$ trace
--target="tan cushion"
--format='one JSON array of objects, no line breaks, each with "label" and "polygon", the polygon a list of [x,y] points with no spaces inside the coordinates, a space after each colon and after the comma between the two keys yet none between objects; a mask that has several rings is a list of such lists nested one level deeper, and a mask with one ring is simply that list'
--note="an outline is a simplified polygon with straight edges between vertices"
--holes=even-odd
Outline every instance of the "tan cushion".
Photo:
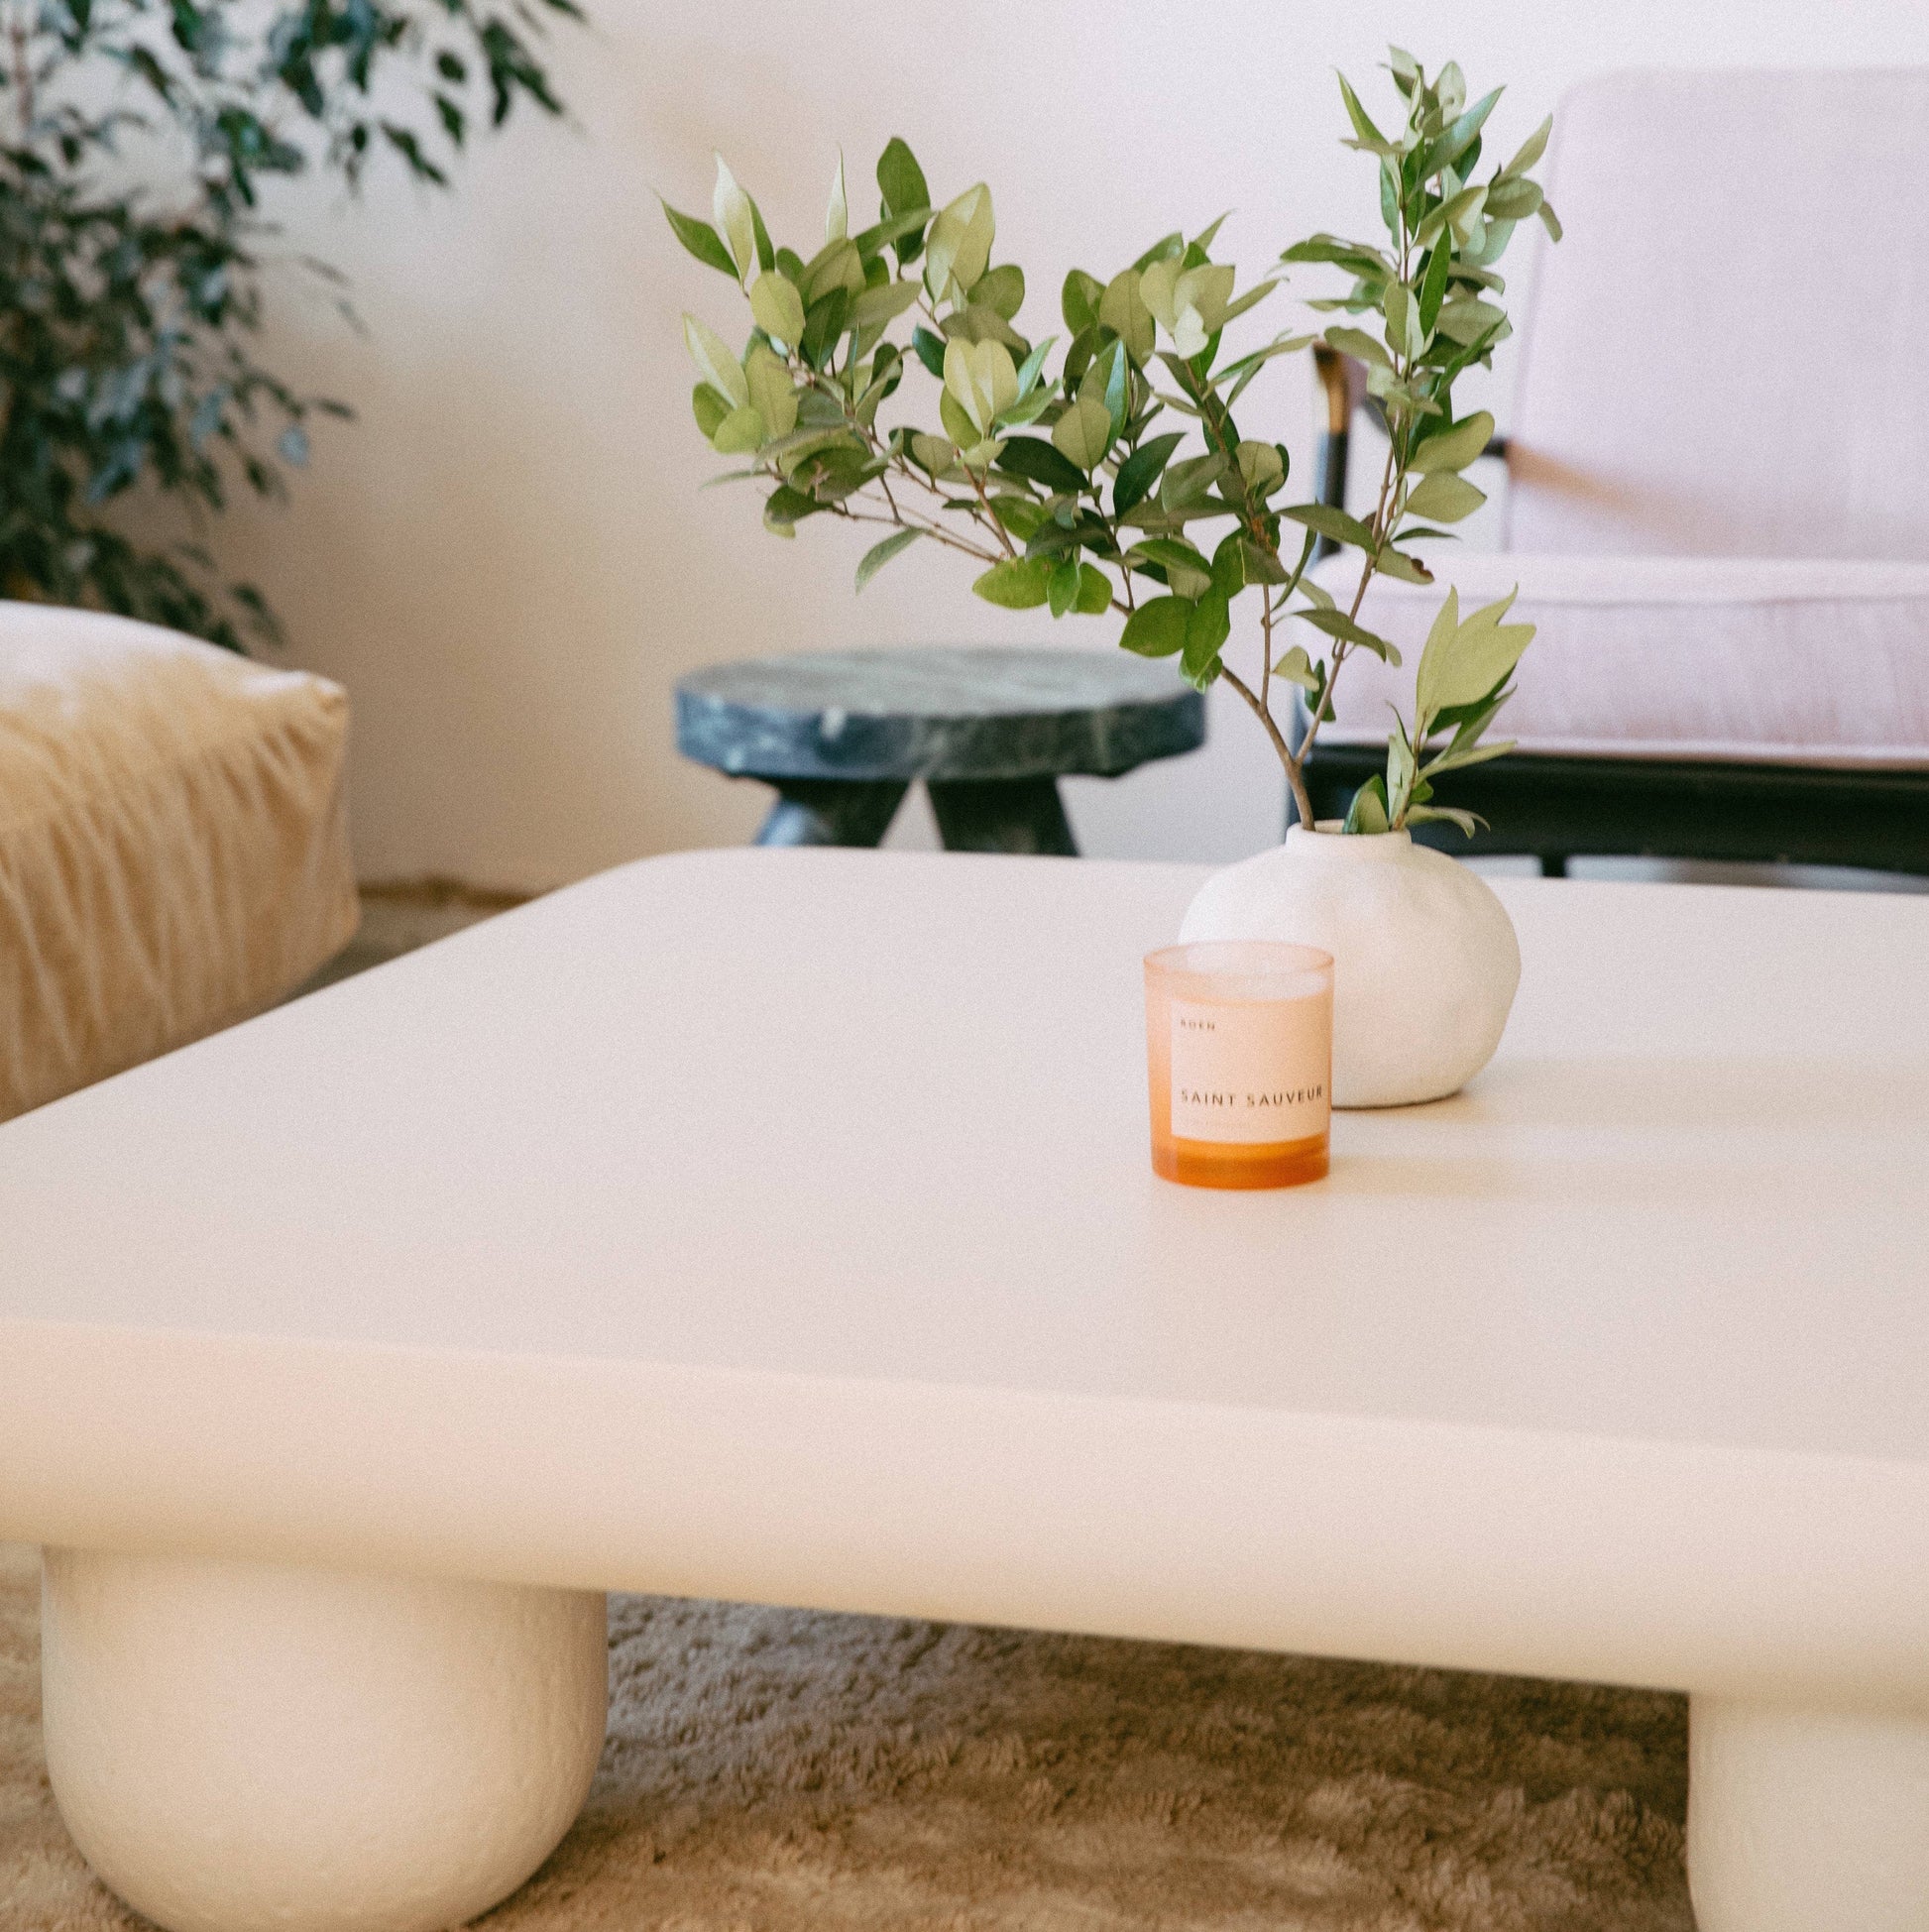
[{"label": "tan cushion", "polygon": [[[1764,761],[1846,767],[1929,768],[1929,565],[1848,561],[1444,554],[1434,545],[1437,588],[1378,580],[1361,611],[1362,623],[1401,647],[1406,666],[1396,673],[1361,651],[1350,657],[1338,688],[1334,739],[1385,739],[1391,699],[1411,718],[1415,670],[1429,625],[1450,581],[1459,588],[1463,614],[1520,586],[1514,614],[1539,626],[1492,736],[1519,739],[1523,749],[1556,753]],[[1320,567],[1319,578],[1336,597],[1348,596],[1359,571],[1357,553],[1345,552]]]},{"label": "tan cushion", "polygon": [[306,674],[273,669],[155,626],[93,614],[0,602],[0,1118],[5,1118],[243,1018],[284,995],[349,939],[358,911],[346,841],[342,783],[348,702],[339,687]]}]

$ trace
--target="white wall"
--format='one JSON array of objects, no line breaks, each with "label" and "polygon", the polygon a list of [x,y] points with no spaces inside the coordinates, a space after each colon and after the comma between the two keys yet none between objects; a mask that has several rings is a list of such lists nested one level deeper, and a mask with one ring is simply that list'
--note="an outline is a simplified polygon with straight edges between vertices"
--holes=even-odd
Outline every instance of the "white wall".
[{"label": "white wall", "polygon": [[[291,510],[235,516],[219,535],[225,562],[256,572],[289,621],[292,659],[345,681],[355,701],[353,819],[365,875],[451,873],[494,885],[547,885],[650,851],[745,839],[765,795],[679,761],[671,747],[671,685],[684,669],[722,656],[914,640],[1110,640],[1100,622],[999,614],[969,598],[960,569],[915,549],[853,600],[854,535],[809,525],[788,545],[762,533],[752,493],[698,488],[720,466],[695,433],[677,316],[689,306],[740,337],[740,311],[727,284],[683,255],[657,214],[652,188],[688,209],[708,207],[713,146],[724,151],[782,238],[817,235],[838,143],[850,159],[855,212],[870,212],[869,164],[893,132],[909,138],[941,197],[987,177],[999,208],[999,249],[1033,273],[1029,332],[1055,326],[1057,283],[1072,263],[1109,274],[1163,230],[1236,208],[1223,239],[1250,273],[1305,231],[1372,221],[1372,170],[1336,146],[1342,123],[1331,68],[1368,80],[1389,37],[1428,61],[1458,57],[1476,89],[1507,80],[1494,141],[1518,141],[1576,77],[1628,64],[1868,64],[1929,61],[1929,9],[1918,0],[1469,0],[1338,8],[1293,0],[1036,0],[1029,4],[706,0],[702,6],[588,0],[595,26],[553,36],[554,69],[576,125],[524,125],[479,153],[450,198],[386,181],[358,209],[318,195],[288,207],[290,240],[349,269],[369,335],[352,336],[324,309],[285,308],[274,352],[301,379],[353,401],[361,423],[323,429]],[[1111,785],[1080,781],[1072,806],[1090,851],[1232,857],[1278,836],[1282,783],[1249,719],[1218,706],[1208,750]],[[1310,458],[1309,375],[1299,361],[1282,366],[1249,421]],[[1771,221],[1773,183],[1740,218]]]}]

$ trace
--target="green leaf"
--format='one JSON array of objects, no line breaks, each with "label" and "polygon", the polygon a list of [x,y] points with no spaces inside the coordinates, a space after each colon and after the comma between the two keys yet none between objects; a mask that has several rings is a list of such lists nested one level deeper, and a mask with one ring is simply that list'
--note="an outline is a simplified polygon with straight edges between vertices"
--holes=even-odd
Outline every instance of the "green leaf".
[{"label": "green leaf", "polygon": [[1212,319],[1214,328],[1222,328],[1248,311],[1266,298],[1279,284],[1277,281],[1269,281],[1258,284],[1244,294],[1223,307]]},{"label": "green leaf", "polygon": [[750,404],[762,419],[765,439],[787,437],[796,426],[799,412],[799,398],[786,365],[762,341],[753,342],[746,369]]},{"label": "green leaf", "polygon": [[1477,814],[1456,808],[1425,805],[1409,806],[1404,822],[1409,825],[1442,822],[1453,823],[1465,836],[1472,837],[1478,828],[1483,827],[1488,823]]},{"label": "green leaf", "polygon": [[1490,337],[1498,341],[1508,325],[1505,312],[1496,305],[1471,298],[1464,298],[1445,303],[1437,317],[1440,332],[1463,346],[1482,344]]},{"label": "green leaf", "polygon": [[1085,490],[1087,477],[1051,443],[1037,437],[1015,435],[1006,439],[997,467],[1008,474],[1037,483],[1054,493],[1075,494]]},{"label": "green leaf", "polygon": [[1370,244],[1345,240],[1322,232],[1297,244],[1283,252],[1281,260],[1290,265],[1316,263],[1339,266],[1358,276],[1391,279],[1397,274],[1394,265],[1385,254]]},{"label": "green leaf", "polygon": [[750,287],[749,302],[754,321],[770,336],[793,349],[801,342],[805,323],[805,310],[801,295],[787,279],[773,270],[760,275]]},{"label": "green leaf", "polygon": [[1164,596],[1140,605],[1129,617],[1119,639],[1122,648],[1147,657],[1170,656],[1184,651],[1192,607],[1188,601],[1175,596]]},{"label": "green leaf", "polygon": [[[886,217],[900,217],[916,210],[928,210],[930,198],[926,178],[909,146],[901,138],[893,137],[880,157],[875,170]],[[895,239],[900,268],[913,260],[922,249],[924,222],[918,225]]]},{"label": "green leaf", "polygon": [[1272,666],[1274,674],[1284,678],[1310,694],[1317,694],[1323,681],[1319,672],[1313,665],[1304,646],[1295,643]]},{"label": "green leaf", "polygon": [[947,437],[915,432],[910,439],[910,451],[915,461],[928,472],[935,476],[950,468],[957,461],[958,447]]},{"label": "green leaf", "polygon": [[827,240],[847,239],[850,234],[849,197],[843,152],[840,147],[837,167],[828,199],[825,229]]},{"label": "green leaf", "polygon": [[1552,130],[1553,120],[1550,114],[1540,125],[1500,172],[1500,178],[1509,179],[1523,175],[1535,165],[1545,150]]},{"label": "green leaf", "polygon": [[777,533],[790,534],[789,526],[825,508],[811,497],[786,485],[780,487],[765,501],[764,525]]},{"label": "green leaf", "polygon": [[1342,830],[1349,834],[1381,834],[1390,830],[1384,780],[1376,773],[1366,781],[1354,796]]},{"label": "green leaf", "polygon": [[1396,283],[1387,287],[1385,298],[1386,332],[1389,345],[1395,353],[1411,361],[1418,357],[1426,345],[1426,333],[1419,322],[1419,305],[1414,293],[1404,284]]},{"label": "green leaf", "polygon": [[851,298],[848,289],[840,284],[811,301],[807,313],[804,335],[799,347],[806,360],[820,370],[826,368],[838,341],[844,333]]},{"label": "green leaf", "polygon": [[1508,739],[1491,744],[1469,743],[1463,751],[1457,744],[1428,762],[1424,769],[1425,775],[1429,776],[1463,768],[1499,757],[1514,749],[1519,740]]},{"label": "green leaf", "polygon": [[868,285],[861,256],[854,243],[846,238],[831,240],[806,266],[804,289],[807,300],[813,305],[833,289],[842,288],[852,297],[861,294]]},{"label": "green leaf", "polygon": [[961,300],[964,292],[985,276],[996,229],[990,189],[982,182],[972,185],[942,210],[931,225],[925,248],[925,284],[934,300]]},{"label": "green leaf", "polygon": [[1280,512],[1283,516],[1313,530],[1316,534],[1369,551],[1375,548],[1374,535],[1367,525],[1336,507],[1313,504],[1289,508]]},{"label": "green leaf", "polygon": [[1211,568],[1213,587],[1230,599],[1244,589],[1253,579],[1249,574],[1249,559],[1261,559],[1265,554],[1251,543],[1242,530],[1234,528],[1221,539],[1213,554]]},{"label": "green leaf", "polygon": [[1448,286],[1448,277],[1452,262],[1451,247],[1436,246],[1428,256],[1418,291],[1418,315],[1422,330],[1430,333],[1436,326]]},{"label": "green leaf", "polygon": [[1448,428],[1437,431],[1420,442],[1411,458],[1410,468],[1424,474],[1443,471],[1458,472],[1480,456],[1493,436],[1495,423],[1490,411],[1481,410]]},{"label": "green leaf", "polygon": [[1038,381],[1051,348],[1057,340],[1057,336],[1049,336],[1035,346],[1020,367],[1018,373],[1018,385],[1021,398],[1029,395]]},{"label": "green leaf", "polygon": [[1402,664],[1401,652],[1390,641],[1368,630],[1342,612],[1315,607],[1308,609],[1296,609],[1288,614],[1336,638],[1367,649],[1395,668]]},{"label": "green leaf", "polygon": [[1185,439],[1184,431],[1165,433],[1142,444],[1120,463],[1113,487],[1114,513],[1121,516],[1148,496],[1173,453]]},{"label": "green leaf", "polygon": [[1110,447],[1113,427],[1111,415],[1102,401],[1090,397],[1077,398],[1052,429],[1052,444],[1074,465],[1087,474],[1096,470]]},{"label": "green leaf", "polygon": [[1206,498],[1211,488],[1229,467],[1228,459],[1221,453],[1212,453],[1167,465],[1159,490],[1161,506],[1168,513],[1178,512]]},{"label": "green leaf", "polygon": [[1428,247],[1444,233],[1450,232],[1455,240],[1463,244],[1468,240],[1472,226],[1483,210],[1488,190],[1484,184],[1466,187],[1434,209],[1419,223],[1415,239],[1419,247]]},{"label": "green leaf", "polygon": [[857,566],[855,577],[855,589],[859,594],[882,567],[910,546],[923,533],[913,527],[894,532],[868,550]]},{"label": "green leaf", "polygon": [[698,425],[706,440],[711,440],[730,412],[731,404],[707,383],[699,383],[693,390],[693,410]]},{"label": "green leaf", "polygon": [[1077,556],[1068,554],[1052,568],[1048,581],[1048,600],[1053,618],[1060,619],[1075,608],[1080,591],[1080,573]]},{"label": "green leaf", "polygon": [[[956,400],[981,437],[990,437],[997,417],[1019,400],[1017,372],[1009,351],[1000,341],[973,342],[956,336],[947,344],[944,381],[947,395]],[[948,416],[947,430],[958,436]]]},{"label": "green leaf", "polygon": [[911,345],[914,352],[930,374],[942,381],[945,373],[944,361],[946,344],[943,338],[920,324],[914,329]]},{"label": "green leaf", "polygon": [[1561,240],[1564,231],[1550,204],[1543,200],[1536,213],[1551,241],[1558,244]]},{"label": "green leaf", "polygon": [[1446,660],[1460,625],[1457,586],[1450,588],[1429,628],[1417,673],[1416,714],[1418,729],[1423,737],[1430,729],[1431,722],[1444,702],[1440,694],[1440,684]]},{"label": "green leaf", "polygon": [[1201,691],[1218,676],[1219,656],[1230,629],[1228,600],[1222,592],[1210,591],[1189,613],[1182,658],[1182,669],[1189,680]]},{"label": "green leaf", "polygon": [[748,403],[748,384],[740,364],[720,336],[699,318],[686,313],[683,319],[686,347],[704,380],[737,409]]},{"label": "green leaf", "polygon": [[736,266],[722,239],[710,224],[677,210],[659,196],[659,202],[673,231],[686,250],[700,262],[728,276],[734,281],[738,279]]},{"label": "green leaf", "polygon": [[1445,470],[1424,476],[1408,497],[1406,508],[1407,513],[1445,522],[1457,521],[1479,509],[1487,500],[1484,493],[1460,476]]},{"label": "green leaf", "polygon": [[1176,594],[1189,600],[1195,599],[1209,590],[1213,582],[1212,567],[1202,553],[1181,538],[1159,537],[1146,540],[1134,546],[1132,555],[1158,565],[1166,574],[1169,585]]},{"label": "green leaf", "polygon": [[1202,256],[1209,250],[1225,220],[1229,217],[1231,210],[1227,210],[1217,217],[1195,236],[1189,245],[1188,252],[1196,251]]},{"label": "green leaf", "polygon": [[968,290],[968,303],[987,305],[1009,323],[1022,307],[1025,293],[1025,278],[1022,270],[1011,263],[988,271]]},{"label": "green leaf", "polygon": [[[1457,624],[1451,634],[1436,642],[1430,634],[1427,655],[1433,659],[1430,673],[1422,662],[1426,693],[1419,701],[1422,712],[1436,712],[1480,702],[1496,691],[1512,673],[1536,631],[1532,625],[1503,623],[1517,592],[1485,608]],[[1434,632],[1440,631],[1441,620],[1436,619]]]},{"label": "green leaf", "polygon": [[1017,610],[1033,608],[1046,604],[1049,594],[1049,583],[1055,564],[1051,558],[1040,557],[1001,561],[980,575],[971,586],[975,595],[1001,608]]},{"label": "green leaf", "polygon": [[1391,362],[1384,344],[1365,331],[1348,326],[1329,327],[1324,332],[1325,340],[1329,346],[1360,361],[1385,368],[1391,368]]},{"label": "green leaf", "polygon": [[[1428,180],[1443,169],[1455,166],[1473,145],[1482,127],[1501,97],[1501,89],[1495,89],[1473,106],[1461,113],[1431,142],[1421,151],[1415,167],[1415,178],[1420,181]],[[1471,163],[1457,167],[1462,179],[1472,170]]]},{"label": "green leaf", "polygon": [[1075,336],[1093,325],[1098,321],[1098,303],[1104,291],[1103,286],[1095,278],[1076,268],[1068,274],[1062,289],[1062,314],[1068,328]]},{"label": "green leaf", "polygon": [[1186,247],[1184,235],[1179,231],[1172,231],[1153,244],[1132,265],[1131,273],[1142,274],[1155,263],[1183,255]]},{"label": "green leaf", "polygon": [[1086,561],[1080,565],[1078,594],[1073,609],[1082,615],[1101,615],[1109,611],[1113,594],[1110,580],[1103,571]]},{"label": "green leaf", "polygon": [[756,220],[750,200],[719,153],[716,157],[717,172],[713,198],[713,210],[717,231],[723,239],[733,260],[736,279],[741,282],[756,264],[755,232]]},{"label": "green leaf", "polygon": [[1419,560],[1398,551],[1389,544],[1382,546],[1375,556],[1375,571],[1402,581],[1418,584],[1430,584],[1433,580],[1433,572]]},{"label": "green leaf", "polygon": [[915,303],[920,293],[920,285],[915,280],[886,281],[880,286],[868,287],[854,298],[847,321],[850,328],[861,330],[885,326]]},{"label": "green leaf", "polygon": [[982,439],[982,431],[957,399],[954,394],[948,389],[940,397],[940,416],[945,432],[962,451],[971,451]]},{"label": "green leaf", "polygon": [[1366,113],[1355,92],[1342,72],[1336,76],[1347,112],[1357,139],[1380,149],[1392,148]]},{"label": "green leaf", "polygon": [[1522,220],[1535,214],[1544,197],[1538,185],[1530,180],[1516,179],[1500,179],[1490,185],[1485,211],[1492,218],[1507,220]]},{"label": "green leaf", "polygon": [[1140,293],[1141,274],[1136,270],[1128,270],[1115,277],[1102,292],[1098,306],[1099,322],[1116,334],[1135,363],[1142,367],[1151,359],[1156,342],[1156,329],[1153,315]]}]

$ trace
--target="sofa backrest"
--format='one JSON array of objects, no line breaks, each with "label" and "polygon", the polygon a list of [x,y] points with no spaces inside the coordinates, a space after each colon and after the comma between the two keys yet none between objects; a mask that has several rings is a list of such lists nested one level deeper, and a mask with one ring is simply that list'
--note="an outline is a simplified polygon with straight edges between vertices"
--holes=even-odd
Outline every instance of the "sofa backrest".
[{"label": "sofa backrest", "polygon": [[1929,559],[1929,69],[1616,74],[1582,85],[1559,109],[1545,179],[1567,235],[1557,247],[1540,240],[1520,339],[1506,542],[1518,551]]}]

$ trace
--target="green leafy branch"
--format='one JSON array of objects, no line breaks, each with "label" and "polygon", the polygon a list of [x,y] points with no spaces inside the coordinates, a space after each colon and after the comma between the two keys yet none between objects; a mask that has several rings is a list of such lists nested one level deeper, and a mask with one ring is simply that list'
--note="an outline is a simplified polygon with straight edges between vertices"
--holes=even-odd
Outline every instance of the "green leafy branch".
[{"label": "green leafy branch", "polygon": [[[543,17],[576,16],[575,0],[534,0],[503,10],[454,0],[0,0],[0,595],[113,609],[240,648],[247,637],[276,637],[274,616],[253,586],[220,583],[199,534],[238,490],[273,499],[307,458],[312,419],[349,411],[279,377],[255,353],[280,244],[263,204],[275,181],[306,171],[333,171],[354,188],[379,155],[428,185],[444,185],[473,131],[503,123],[519,103],[560,111],[536,53]],[[161,505],[187,526],[183,541],[145,543],[118,526],[117,506],[139,495],[148,528]],[[300,263],[311,283],[341,301],[342,279],[319,263]],[[124,148],[139,143],[141,185],[132,187]]]},{"label": "green leafy branch", "polygon": [[[1494,93],[1471,106],[1452,63],[1433,80],[1398,49],[1390,67],[1405,113],[1397,136],[1383,137],[1342,78],[1354,149],[1376,157],[1387,246],[1319,234],[1284,252],[1281,271],[1239,294],[1236,269],[1211,257],[1220,222],[1191,237],[1172,231],[1108,280],[1075,269],[1060,292],[1064,333],[1033,342],[1017,326],[1028,290],[1020,267],[995,263],[993,197],[982,182],[939,206],[909,146],[893,139],[877,164],[878,221],[853,233],[843,160],[833,179],[822,245],[809,256],[773,244],[760,211],[720,158],[710,221],[664,206],[688,252],[738,285],[753,325],[740,354],[695,315],[683,325],[698,376],[692,410],[714,449],[745,460],[730,477],[768,484],[763,521],[780,536],[817,514],[889,527],[857,565],[857,588],[922,538],[973,558],[976,594],[1004,608],[1123,617],[1121,646],[1148,657],[1172,656],[1198,689],[1222,678],[1256,716],[1281,760],[1304,822],[1312,822],[1304,770],[1349,655],[1364,649],[1397,666],[1399,651],[1359,621],[1375,576],[1432,581],[1414,549],[1485,501],[1461,474],[1488,446],[1491,416],[1454,416],[1452,383],[1509,333],[1497,262],[1519,221],[1534,213],[1559,232],[1529,172],[1546,145],[1547,126],[1483,183],[1474,179]],[[1362,362],[1390,440],[1372,515],[1282,500],[1292,466],[1284,444],[1243,433],[1234,412],[1269,365],[1314,340],[1285,333],[1235,351],[1226,335],[1300,264],[1336,265],[1352,277],[1348,293],[1312,305],[1379,325],[1329,324],[1325,344]],[[1425,692],[1412,726],[1396,719],[1386,777],[1361,790],[1347,829],[1378,832],[1455,814],[1430,805],[1430,778],[1496,752],[1479,744],[1532,628],[1484,612],[1462,623],[1450,597],[1420,666]],[[1362,565],[1345,609],[1308,569],[1318,538],[1359,550]],[[881,422],[880,414],[916,370],[937,382],[936,420]],[[1244,674],[1226,659],[1235,603],[1257,612],[1258,667]],[[1307,639],[1280,649],[1282,627],[1297,622]],[[1466,680],[1493,670],[1489,685],[1462,697]]]}]

